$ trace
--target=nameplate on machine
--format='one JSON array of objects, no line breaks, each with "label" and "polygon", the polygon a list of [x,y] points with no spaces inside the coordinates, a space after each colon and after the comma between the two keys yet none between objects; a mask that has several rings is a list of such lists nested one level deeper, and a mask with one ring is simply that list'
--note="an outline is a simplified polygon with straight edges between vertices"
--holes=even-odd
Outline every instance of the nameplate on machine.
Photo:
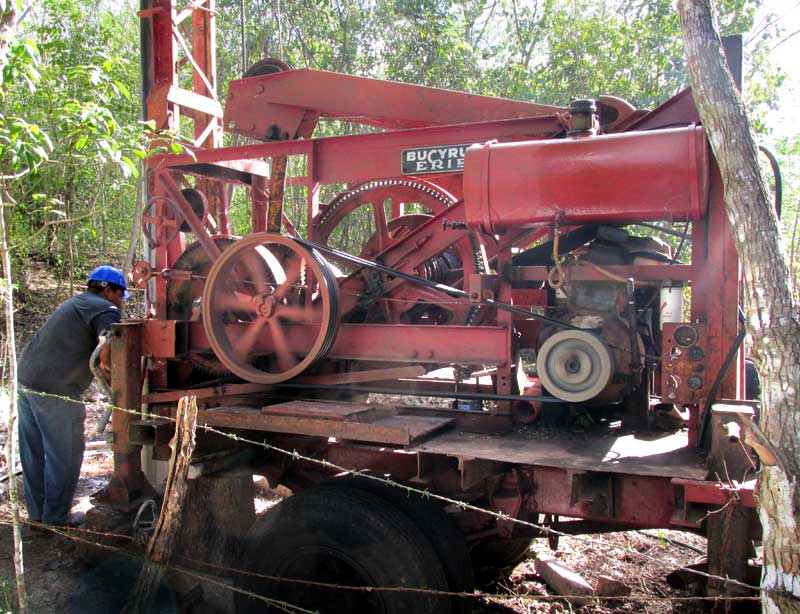
[{"label": "nameplate on machine", "polygon": [[402,174],[409,175],[455,172],[463,172],[465,153],[470,144],[459,144],[455,145],[446,145],[406,149],[402,151]]}]

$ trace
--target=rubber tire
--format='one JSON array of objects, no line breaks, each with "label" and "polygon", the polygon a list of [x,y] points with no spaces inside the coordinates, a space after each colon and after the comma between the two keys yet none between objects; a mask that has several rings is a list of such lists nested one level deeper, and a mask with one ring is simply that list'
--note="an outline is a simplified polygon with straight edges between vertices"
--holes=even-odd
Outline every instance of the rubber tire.
[{"label": "rubber tire", "polygon": [[513,537],[509,539],[503,539],[495,537],[482,540],[474,545],[470,554],[477,579],[480,584],[492,582],[505,572],[515,567],[529,556],[529,552],[534,539],[530,537]]},{"label": "rubber tire", "polygon": [[[432,548],[416,526],[400,511],[379,497],[356,488],[330,483],[315,486],[285,500],[256,521],[248,533],[245,543],[250,572],[279,577],[299,577],[292,566],[302,564],[304,557],[332,553],[337,563],[344,560],[361,574],[364,584],[375,586],[424,588],[434,590],[447,590],[447,582],[442,566]],[[450,613],[449,598],[424,593],[332,590],[324,589],[315,590],[307,585],[243,576],[238,586],[247,590],[309,609],[334,614],[353,612],[361,614],[403,614],[413,612]],[[264,602],[237,593],[237,613],[266,612],[275,611]],[[324,581],[344,584],[347,582],[328,577]],[[307,579],[321,578],[312,574]]]},{"label": "rubber tire", "polygon": [[[329,483],[339,483],[354,487],[380,497],[404,513],[417,527],[428,541],[439,558],[448,582],[449,590],[453,592],[473,592],[475,583],[472,562],[465,537],[448,515],[441,507],[432,501],[412,492],[367,478],[348,475],[336,479]],[[451,613],[456,614],[469,614],[472,610],[472,598],[451,597]]]}]

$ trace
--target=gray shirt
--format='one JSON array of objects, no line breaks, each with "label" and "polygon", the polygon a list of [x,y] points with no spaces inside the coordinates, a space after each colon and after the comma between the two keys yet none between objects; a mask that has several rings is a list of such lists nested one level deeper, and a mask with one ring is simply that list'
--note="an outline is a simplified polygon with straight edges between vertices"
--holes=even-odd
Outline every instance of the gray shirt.
[{"label": "gray shirt", "polygon": [[89,360],[98,342],[99,335],[121,320],[120,310],[112,303],[92,292],[87,291],[64,302],[56,310],[30,340],[23,350],[19,360],[18,379],[24,387],[46,393],[77,397],[89,386],[93,377],[89,367]]}]

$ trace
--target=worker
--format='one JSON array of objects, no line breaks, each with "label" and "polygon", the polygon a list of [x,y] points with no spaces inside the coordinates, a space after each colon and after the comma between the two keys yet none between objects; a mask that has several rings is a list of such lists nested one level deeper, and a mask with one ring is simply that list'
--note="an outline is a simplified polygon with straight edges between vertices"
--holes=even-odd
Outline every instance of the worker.
[{"label": "worker", "polygon": [[[29,520],[53,526],[75,526],[81,522],[77,516],[70,516],[72,500],[77,485],[84,452],[84,428],[85,408],[80,397],[92,381],[90,359],[98,343],[100,335],[120,321],[124,300],[128,297],[126,280],[122,272],[110,265],[96,267],[89,277],[86,291],[69,299],[59,306],[23,349],[19,362],[19,438],[25,495]],[[100,355],[101,367],[109,373],[109,352],[104,348]]]}]

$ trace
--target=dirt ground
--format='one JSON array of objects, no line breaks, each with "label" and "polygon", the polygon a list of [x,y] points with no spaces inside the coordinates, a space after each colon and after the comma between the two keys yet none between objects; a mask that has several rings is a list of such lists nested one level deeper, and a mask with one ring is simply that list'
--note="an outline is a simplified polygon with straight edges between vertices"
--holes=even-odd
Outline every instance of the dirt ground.
[{"label": "dirt ground", "polygon": [[[632,596],[660,597],[658,601],[623,600],[616,602],[593,603],[582,608],[583,612],[613,613],[620,612],[646,612],[656,614],[671,612],[690,612],[687,605],[670,601],[670,597],[688,597],[688,593],[673,590],[665,582],[666,574],[697,559],[705,549],[705,539],[692,534],[674,531],[610,533],[591,537],[562,538],[554,554],[565,565],[594,585],[602,574],[617,579],[630,588]],[[26,531],[24,550],[25,574],[31,613],[77,612],[79,599],[96,581],[96,563],[89,563],[74,543],[65,538]],[[552,598],[553,594],[533,570],[536,554],[550,554],[547,540],[537,540],[529,553],[528,558],[497,584],[478,588],[495,596],[475,601],[475,614],[505,614],[570,612],[577,607]],[[86,439],[88,443],[73,510],[86,510],[91,506],[90,495],[101,489],[108,481],[113,467],[112,454],[95,428],[103,410],[100,392],[93,386],[87,396]],[[36,327],[66,295],[68,289],[62,285],[26,283],[17,313],[18,339],[20,347]],[[7,480],[0,483],[0,613],[13,612],[14,582]],[[256,508],[263,513],[275,500],[260,499]],[[5,415],[0,430],[0,444],[5,442]],[[5,414],[8,399],[0,398],[0,411]],[[658,562],[648,561],[637,555],[637,551],[655,558]],[[6,474],[5,461],[0,472]]]}]

